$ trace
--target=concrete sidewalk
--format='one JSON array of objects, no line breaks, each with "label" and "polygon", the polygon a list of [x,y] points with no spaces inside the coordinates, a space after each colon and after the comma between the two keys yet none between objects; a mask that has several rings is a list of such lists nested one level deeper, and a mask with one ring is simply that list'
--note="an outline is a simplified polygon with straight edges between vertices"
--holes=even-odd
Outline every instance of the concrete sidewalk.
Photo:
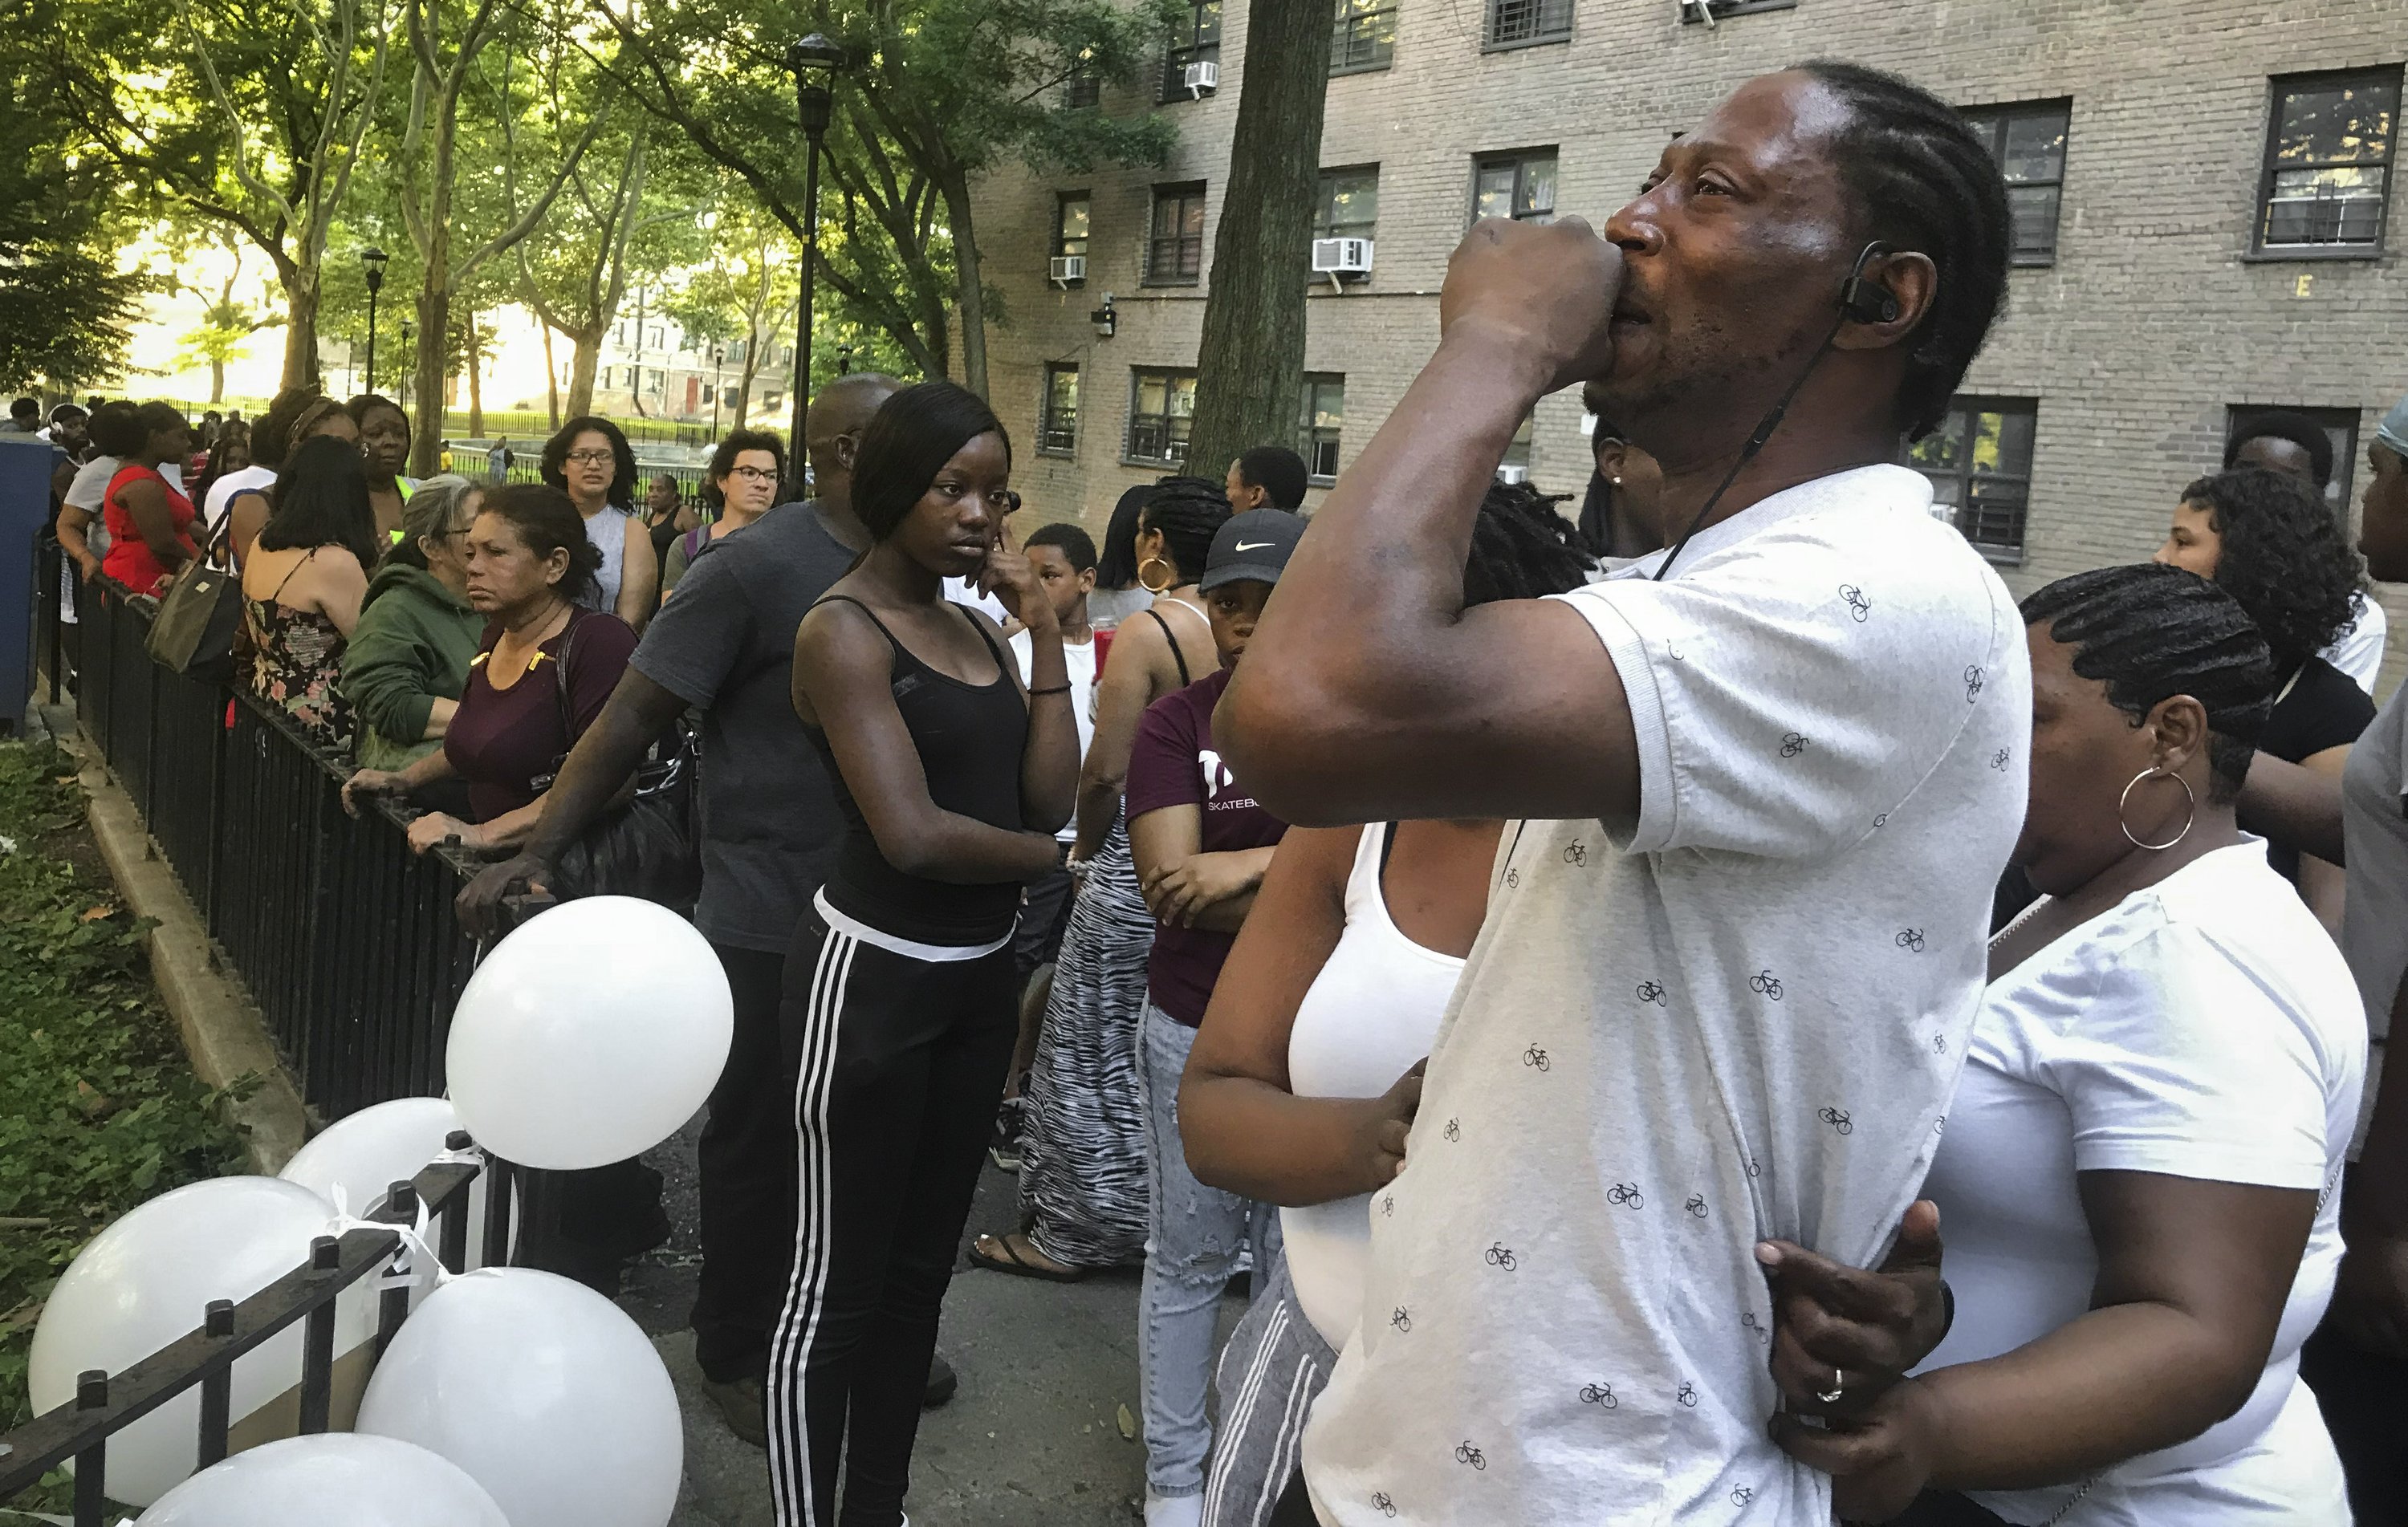
[{"label": "concrete sidewalk", "polygon": [[[1138,1412],[1135,1269],[1062,1286],[969,1268],[956,1275],[946,1303],[939,1348],[960,1375],[960,1391],[948,1406],[923,1414],[908,1506],[913,1527],[1125,1527],[1138,1519],[1143,1489],[1143,1446],[1122,1435],[1120,1407]],[[620,1303],[651,1332],[679,1387],[686,1421],[686,1485],[672,1527],[771,1527],[766,1454],[734,1438],[703,1395],[686,1325],[695,1283],[695,1143],[697,1122],[647,1158],[665,1177],[665,1200],[678,1229],[671,1242],[631,1272]],[[1016,1178],[987,1167],[967,1234],[1014,1225]],[[1224,1307],[1225,1327],[1239,1312],[1234,1299]]]}]

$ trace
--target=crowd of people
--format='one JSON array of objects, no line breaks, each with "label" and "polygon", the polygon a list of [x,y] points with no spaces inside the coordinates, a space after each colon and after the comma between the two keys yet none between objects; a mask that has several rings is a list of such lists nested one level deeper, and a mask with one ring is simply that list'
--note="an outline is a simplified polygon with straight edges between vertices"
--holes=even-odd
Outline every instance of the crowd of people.
[{"label": "crowd of people", "polygon": [[[848,375],[810,402],[805,473],[769,433],[723,439],[695,520],[606,419],[572,419],[543,449],[542,484],[405,477],[409,421],[386,400],[285,393],[251,426],[119,403],[50,420],[91,456],[63,485],[58,535],[83,576],[156,593],[196,560],[239,571],[246,682],[351,773],[343,796],[407,798],[410,840],[489,856],[458,909],[482,934],[520,890],[650,894],[691,914],[735,996],[735,1040],[702,1135],[697,1363],[729,1428],[764,1449],[781,1525],[902,1521],[919,1413],[954,1387],[936,1335],[983,1163],[1019,1173],[1016,1214],[971,1241],[973,1274],[1062,1282],[1141,1268],[1136,1332],[1147,1527],[1683,1521],[2195,1524],[2408,1521],[2408,1067],[2379,1071],[2408,970],[2408,700],[2378,700],[2386,622],[2366,580],[2408,581],[2408,398],[2375,433],[2357,547],[2329,506],[2334,450],[2313,421],[2267,411],[2166,500],[2164,544],[2013,599],[1897,449],[1937,426],[2001,304],[2012,221],[1990,152],[1951,107],[1892,75],[1825,61],[1752,79],[1684,136],[1606,227],[1482,221],[1451,262],[1435,355],[1309,521],[1304,462],[1281,445],[1130,490],[1104,529],[1019,524],[1010,431],[955,384]],[[1595,474],[1576,511],[1492,473],[1537,398],[1576,385],[1594,418]],[[625,1163],[594,1179],[570,1269],[599,1284],[661,1228]],[[1250,1305],[1225,1344],[1218,1304],[1243,1277]]]}]

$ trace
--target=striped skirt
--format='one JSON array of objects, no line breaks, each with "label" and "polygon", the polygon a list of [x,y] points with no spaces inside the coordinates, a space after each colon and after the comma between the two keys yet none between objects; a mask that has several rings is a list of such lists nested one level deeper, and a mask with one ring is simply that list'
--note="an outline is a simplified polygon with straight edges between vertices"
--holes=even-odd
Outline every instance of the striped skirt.
[{"label": "striped skirt", "polygon": [[1141,1263],[1148,1224],[1145,1113],[1140,1091],[1137,1052],[1154,923],[1140,893],[1125,824],[1117,824],[1080,886],[1065,932],[1025,1101],[1021,1180],[1022,1220],[1037,1250],[1068,1266],[1092,1269]]}]

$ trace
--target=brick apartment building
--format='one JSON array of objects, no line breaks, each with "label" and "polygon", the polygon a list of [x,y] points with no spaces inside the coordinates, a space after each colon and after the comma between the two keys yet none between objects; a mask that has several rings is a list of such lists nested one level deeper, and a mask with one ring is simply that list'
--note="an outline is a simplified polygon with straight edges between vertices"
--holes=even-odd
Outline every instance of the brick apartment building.
[{"label": "brick apartment building", "polygon": [[[1297,278],[1310,282],[1307,408],[1295,439],[1317,473],[1335,473],[1384,417],[1434,344],[1438,292],[1448,254],[1474,215],[1581,215],[1598,225],[1633,192],[1667,141],[1741,79],[1812,55],[1844,57],[1903,73],[1959,105],[1991,136],[2013,189],[2016,246],[2008,310],[1970,375],[1949,430],[1915,453],[1967,532],[2021,592],[2071,570],[2149,555],[2182,484],[2216,465],[2234,410],[2277,406],[2311,411],[2335,434],[2348,465],[2335,512],[2353,514],[2366,436],[2408,384],[2408,303],[2388,164],[2408,36],[2406,0],[1336,0],[1317,234],[1368,245],[1368,272],[1315,274],[1299,248]],[[979,188],[980,245],[1011,320],[991,336],[991,392],[1022,450],[1016,479],[1039,515],[1102,525],[1121,490],[1171,469],[1181,454],[1243,69],[1245,6],[1194,0],[1150,89],[1103,92],[1106,112],[1166,102],[1182,139],[1167,166],[1050,178],[1005,170]],[[1551,492],[1578,492],[1590,468],[1577,393],[1545,399],[1509,461]],[[2408,589],[2390,606],[2396,652],[2408,634]]]}]

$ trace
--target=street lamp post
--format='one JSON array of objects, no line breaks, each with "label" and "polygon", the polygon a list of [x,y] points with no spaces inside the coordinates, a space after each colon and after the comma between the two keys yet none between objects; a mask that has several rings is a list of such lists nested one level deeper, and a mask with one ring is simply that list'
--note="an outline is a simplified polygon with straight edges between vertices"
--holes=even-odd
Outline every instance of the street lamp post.
[{"label": "street lamp post", "polygon": [[378,299],[390,256],[380,249],[371,246],[361,256],[368,296],[368,323],[366,392],[373,394],[376,385],[375,349],[376,345]]},{"label": "street lamp post", "polygon": [[808,468],[807,417],[811,371],[811,349],[818,208],[819,169],[824,136],[831,118],[832,97],[827,79],[846,61],[842,49],[816,32],[789,46],[787,63],[796,84],[798,119],[808,139],[806,178],[806,241],[802,255],[790,453],[796,487],[791,496],[802,499]]}]

